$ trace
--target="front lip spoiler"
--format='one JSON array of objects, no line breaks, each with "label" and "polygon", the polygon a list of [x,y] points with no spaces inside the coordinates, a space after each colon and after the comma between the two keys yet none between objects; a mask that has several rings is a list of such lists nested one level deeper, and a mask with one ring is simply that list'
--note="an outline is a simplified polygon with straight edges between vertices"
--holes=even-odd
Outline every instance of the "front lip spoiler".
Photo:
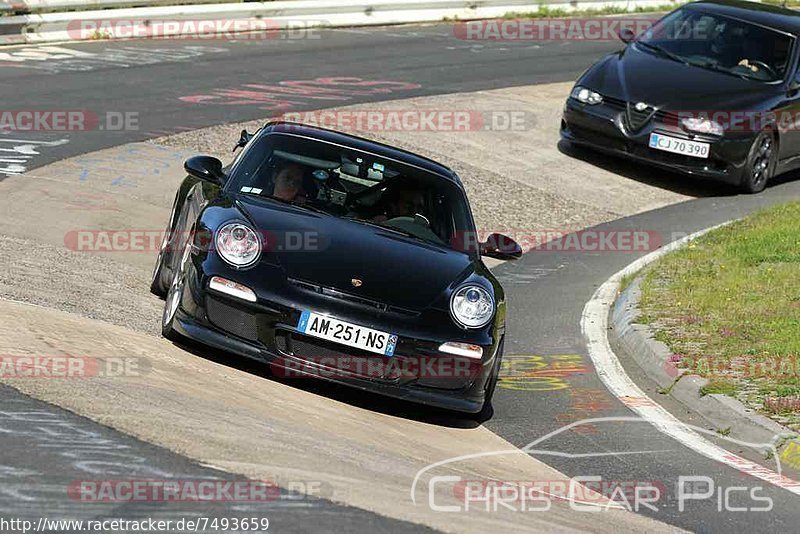
[{"label": "front lip spoiler", "polygon": [[731,173],[715,170],[710,170],[706,171],[692,167],[687,166],[661,162],[653,159],[647,158],[628,152],[611,148],[583,139],[575,137],[572,133],[561,129],[561,139],[570,143],[577,145],[585,146],[597,151],[650,165],[686,175],[717,180],[730,183],[738,183],[736,179]]},{"label": "front lip spoiler", "polygon": [[[403,400],[453,411],[472,414],[479,413],[483,407],[483,388],[479,389],[480,397],[476,398],[459,397],[457,392],[447,394],[425,388],[387,384],[360,378],[352,378],[339,375],[316,374],[312,372],[307,373],[293,366],[290,370],[294,373],[298,372],[309,377],[321,379],[330,382]],[[285,369],[284,357],[273,354],[231,337],[199,323],[179,308],[173,324],[175,330],[186,337],[217,349],[238,354],[260,362],[278,366]]]}]

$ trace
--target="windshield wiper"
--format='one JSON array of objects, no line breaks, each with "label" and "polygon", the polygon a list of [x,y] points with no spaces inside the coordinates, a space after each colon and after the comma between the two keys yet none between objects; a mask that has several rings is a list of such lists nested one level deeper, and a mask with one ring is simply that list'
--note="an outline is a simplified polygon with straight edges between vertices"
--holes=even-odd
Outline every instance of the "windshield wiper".
[{"label": "windshield wiper", "polygon": [[297,202],[293,201],[288,201],[277,197],[271,196],[262,195],[262,194],[244,191],[240,191],[240,194],[252,196],[263,199],[267,199],[279,202],[285,204],[305,209],[314,212],[319,213],[328,214],[328,212],[314,206],[307,204]]},{"label": "windshield wiper", "polygon": [[731,69],[719,66],[717,63],[710,61],[706,61],[704,62],[690,62],[691,65],[710,70],[739,77],[742,79],[748,80],[765,81],[753,76],[751,76],[741,72],[735,72]]},{"label": "windshield wiper", "polygon": [[379,223],[350,216],[343,216],[342,219],[373,227],[398,234],[413,239],[423,246],[427,246],[433,250],[437,250],[441,251],[442,249],[451,250],[444,243],[424,238],[407,231],[394,227],[386,226]]},{"label": "windshield wiper", "polygon": [[365,225],[381,229],[390,231],[398,234],[417,239],[422,239],[415,235],[411,233],[394,227],[386,226],[376,222],[362,219],[356,217],[348,216],[344,216],[341,218],[351,221]]},{"label": "windshield wiper", "polygon": [[658,45],[642,41],[636,41],[636,43],[656,52],[657,53],[674,61],[688,65],[690,64],[686,59],[665,49]]}]

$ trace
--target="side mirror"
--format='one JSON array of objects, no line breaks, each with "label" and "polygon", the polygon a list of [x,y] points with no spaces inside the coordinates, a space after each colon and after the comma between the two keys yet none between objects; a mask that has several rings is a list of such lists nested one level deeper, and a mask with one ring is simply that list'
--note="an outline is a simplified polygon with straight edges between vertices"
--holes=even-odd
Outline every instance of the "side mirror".
[{"label": "side mirror", "polygon": [[222,165],[221,161],[214,157],[201,155],[192,157],[186,160],[184,164],[184,168],[189,175],[193,176],[205,181],[220,185],[225,182],[225,176],[222,170]]},{"label": "side mirror", "polygon": [[242,148],[247,145],[248,142],[253,138],[255,134],[248,133],[246,129],[243,129],[241,132],[240,138],[234,147],[232,152],[235,152],[237,148]]},{"label": "side mirror", "polygon": [[501,234],[493,233],[488,236],[486,242],[480,244],[480,251],[481,255],[501,260],[512,260],[519,259],[522,255],[522,249],[514,240]]},{"label": "side mirror", "polygon": [[791,81],[788,87],[788,94],[792,95],[800,91],[800,80],[795,79],[796,80]]},{"label": "side mirror", "polygon": [[623,27],[619,30],[618,35],[619,39],[624,43],[627,44],[634,40],[636,36],[632,29],[627,27]]}]

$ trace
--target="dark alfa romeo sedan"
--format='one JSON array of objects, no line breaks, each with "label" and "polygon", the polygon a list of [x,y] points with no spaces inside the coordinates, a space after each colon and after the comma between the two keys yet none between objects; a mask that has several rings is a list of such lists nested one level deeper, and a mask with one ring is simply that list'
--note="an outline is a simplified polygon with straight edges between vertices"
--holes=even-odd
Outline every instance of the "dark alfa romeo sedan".
[{"label": "dark alfa romeo sedan", "polygon": [[779,7],[736,0],[712,0],[687,4],[664,17],[639,36],[623,30],[619,34],[627,47],[598,61],[579,78],[566,103],[561,124],[562,139],[695,176],[721,179],[752,193],[762,191],[771,177],[800,166],[800,79],[797,38],[800,27],[800,13]]},{"label": "dark alfa romeo sedan", "polygon": [[506,303],[500,284],[482,262],[481,255],[513,260],[522,254],[519,245],[496,233],[479,242],[466,194],[458,176],[449,168],[414,154],[360,138],[309,126],[281,122],[268,124],[253,136],[244,131],[238,146],[244,147],[228,168],[209,156],[192,157],[184,163],[188,174],[178,190],[166,235],[154,269],[151,291],[166,299],[162,323],[163,335],[171,340],[185,336],[202,343],[270,363],[274,373],[284,376],[312,376],[460,412],[486,413],[497,381],[504,344]]}]

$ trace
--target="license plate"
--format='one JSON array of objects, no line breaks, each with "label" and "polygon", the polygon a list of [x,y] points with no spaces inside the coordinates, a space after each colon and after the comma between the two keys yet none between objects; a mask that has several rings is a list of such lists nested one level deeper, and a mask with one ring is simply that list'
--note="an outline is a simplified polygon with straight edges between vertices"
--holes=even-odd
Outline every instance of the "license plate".
[{"label": "license plate", "polygon": [[310,336],[319,338],[390,357],[394,354],[397,341],[396,335],[364,327],[305,310],[302,313],[296,329],[301,333]]},{"label": "license plate", "polygon": [[693,141],[653,133],[650,135],[649,146],[652,148],[668,152],[680,154],[700,158],[708,158],[709,154],[710,144],[706,143]]}]

